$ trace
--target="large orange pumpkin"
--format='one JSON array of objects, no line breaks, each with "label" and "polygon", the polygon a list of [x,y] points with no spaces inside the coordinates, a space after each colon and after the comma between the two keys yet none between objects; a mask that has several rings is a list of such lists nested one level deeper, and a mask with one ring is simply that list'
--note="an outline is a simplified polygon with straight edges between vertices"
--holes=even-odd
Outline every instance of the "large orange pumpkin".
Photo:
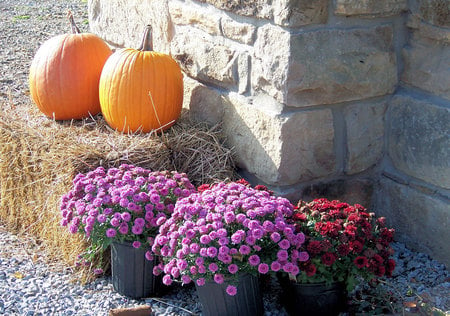
[{"label": "large orange pumpkin", "polygon": [[176,61],[169,55],[153,51],[152,46],[151,26],[146,26],[142,43],[139,49],[126,48],[117,51],[111,55],[105,64],[100,78],[99,91],[101,110],[106,122],[113,128],[126,133],[139,131],[144,132],[155,130],[164,130],[173,125],[180,115],[182,106],[183,94],[183,80],[181,70]]},{"label": "large orange pumpkin", "polygon": [[45,115],[57,120],[78,119],[99,113],[100,107],[98,93],[98,86],[101,72],[104,64],[112,52],[108,45],[99,37],[90,33],[80,33],[69,11],[69,18],[72,25],[73,34],[58,35],[44,42],[37,52],[31,64],[29,76],[29,83],[32,100]]}]

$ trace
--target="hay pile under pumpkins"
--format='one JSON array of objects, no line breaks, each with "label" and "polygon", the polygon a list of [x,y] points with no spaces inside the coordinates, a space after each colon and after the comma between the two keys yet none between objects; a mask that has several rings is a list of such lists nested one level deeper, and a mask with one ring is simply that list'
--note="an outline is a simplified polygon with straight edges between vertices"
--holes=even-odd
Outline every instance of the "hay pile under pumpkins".
[{"label": "hay pile under pumpkins", "polygon": [[125,163],[136,165],[153,170],[174,170],[187,173],[189,178],[194,185],[235,178],[232,151],[223,146],[219,126],[211,128],[205,125],[191,122],[184,115],[180,121],[163,134],[127,135],[111,130],[106,124],[101,116],[80,121],[66,122],[56,122],[46,118],[33,107],[16,108],[3,104],[0,116],[0,186],[0,220],[10,231],[18,233],[30,233],[43,242],[52,259],[61,260],[71,266],[77,255],[87,246],[80,236],[69,234],[66,228],[60,227],[59,203],[61,196],[71,188],[73,177],[78,173],[94,169],[100,165],[107,168]]}]

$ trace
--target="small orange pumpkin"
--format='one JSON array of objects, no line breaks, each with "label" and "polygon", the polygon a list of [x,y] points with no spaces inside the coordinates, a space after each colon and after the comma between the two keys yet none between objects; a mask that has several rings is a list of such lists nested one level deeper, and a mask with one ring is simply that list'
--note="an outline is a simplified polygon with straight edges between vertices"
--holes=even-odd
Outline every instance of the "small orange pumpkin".
[{"label": "small orange pumpkin", "polygon": [[81,33],[75,23],[70,11],[68,15],[72,28],[73,34],[58,35],[44,42],[35,55],[30,67],[29,82],[31,98],[41,111],[47,116],[57,120],[78,119],[99,113],[100,107],[98,93],[98,86],[101,72],[104,64],[112,52],[108,45],[99,37],[90,33]]},{"label": "small orange pumpkin", "polygon": [[99,91],[101,110],[106,122],[113,128],[123,132],[149,132],[153,130],[165,130],[175,123],[181,112],[183,97],[183,79],[180,67],[172,57],[152,50],[152,27],[146,26],[140,49],[125,48],[117,51],[111,55],[105,64],[100,78]]}]

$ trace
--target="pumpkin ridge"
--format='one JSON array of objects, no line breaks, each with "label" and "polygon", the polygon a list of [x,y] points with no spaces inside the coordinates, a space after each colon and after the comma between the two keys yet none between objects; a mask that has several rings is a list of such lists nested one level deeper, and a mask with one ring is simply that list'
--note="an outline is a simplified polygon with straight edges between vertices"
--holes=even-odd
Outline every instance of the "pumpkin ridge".
[{"label": "pumpkin ridge", "polygon": [[[58,55],[62,56],[58,59],[59,64],[58,71],[58,75],[60,78],[65,75],[64,74],[65,72],[63,68],[63,63],[65,51],[65,46],[70,35],[66,35],[64,39],[61,46],[60,47],[60,51]],[[62,80],[58,80],[59,91],[58,100],[64,100],[64,103],[68,102],[64,98],[64,96],[62,84]],[[66,112],[66,106],[65,104],[62,107],[61,103],[59,106],[64,109],[64,113],[61,114],[61,116],[65,117],[67,113]],[[51,106],[55,109],[58,105],[54,104],[56,105]],[[53,110],[53,115],[56,119],[56,115],[54,111]]]}]

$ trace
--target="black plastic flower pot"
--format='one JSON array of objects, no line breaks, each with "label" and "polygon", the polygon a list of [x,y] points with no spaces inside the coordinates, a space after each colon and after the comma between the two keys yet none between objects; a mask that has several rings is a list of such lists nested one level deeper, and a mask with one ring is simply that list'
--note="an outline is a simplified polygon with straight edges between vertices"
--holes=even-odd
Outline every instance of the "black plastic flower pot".
[{"label": "black plastic flower pot", "polygon": [[281,300],[289,315],[304,315],[327,316],[333,316],[338,315],[345,310],[346,306],[347,296],[344,283],[340,282],[330,283],[332,284],[318,283],[304,284],[293,282],[286,278],[279,278],[280,284],[282,288],[282,295]]},{"label": "black plastic flower pot", "polygon": [[136,299],[159,295],[163,294],[165,289],[160,276],[153,276],[153,267],[156,263],[155,260],[150,261],[145,258],[145,254],[146,250],[134,248],[131,243],[111,243],[111,266],[113,287],[115,291],[125,296]]},{"label": "black plastic flower pot", "polygon": [[255,276],[248,274],[244,274],[239,277],[239,281],[237,285],[237,294],[233,296],[228,295],[226,291],[227,284],[218,284],[213,281],[206,282],[203,286],[196,286],[197,291],[201,305],[202,303],[202,315],[207,316],[254,316],[263,315],[264,311],[262,296],[259,285],[259,280]]}]

